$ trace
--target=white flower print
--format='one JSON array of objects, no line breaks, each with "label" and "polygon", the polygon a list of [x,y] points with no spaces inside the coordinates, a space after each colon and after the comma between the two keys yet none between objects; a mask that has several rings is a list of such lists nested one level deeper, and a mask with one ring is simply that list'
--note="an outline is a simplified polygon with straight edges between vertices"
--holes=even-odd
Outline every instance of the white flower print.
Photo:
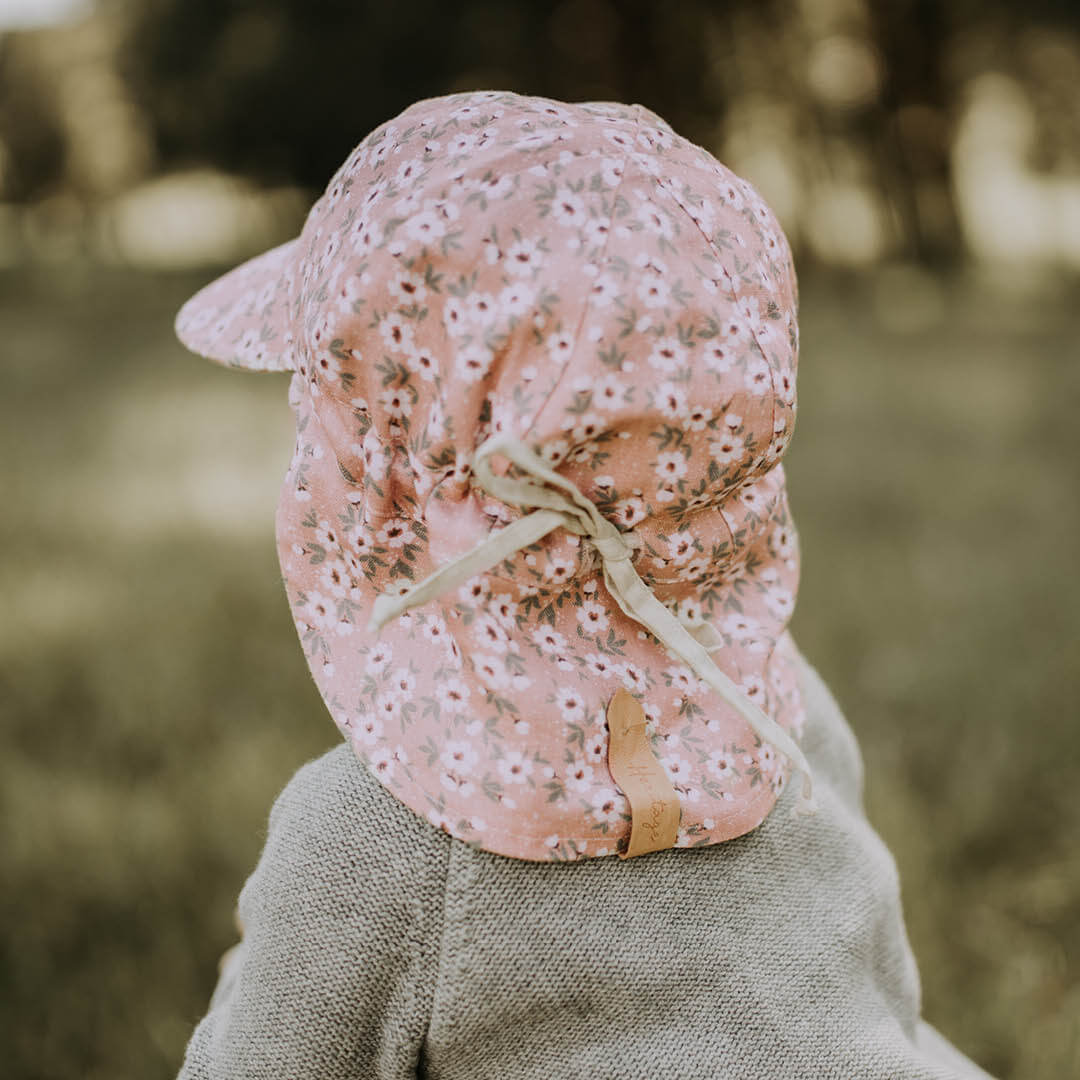
[{"label": "white flower print", "polygon": [[712,441],[709,445],[709,450],[712,457],[718,464],[725,465],[741,461],[745,455],[745,445],[743,440],[739,435],[727,434],[718,439]]},{"label": "white flower print", "polygon": [[487,375],[489,371],[494,358],[492,351],[479,343],[461,348],[457,351],[455,362],[455,373],[469,383],[475,382]]},{"label": "white flower print", "polygon": [[565,783],[567,788],[577,793],[585,794],[593,787],[595,771],[592,765],[585,758],[575,758],[565,769]]},{"label": "white flower print", "polygon": [[390,312],[381,321],[379,325],[381,335],[387,347],[394,351],[407,352],[413,347],[413,335],[414,331],[412,323],[398,312]]},{"label": "white flower print", "polygon": [[425,382],[432,382],[438,374],[439,370],[438,359],[432,350],[426,347],[414,347],[405,354],[405,366],[412,372],[420,375]]},{"label": "white flower print", "polygon": [[638,219],[647,230],[669,240],[675,233],[670,219],[666,213],[662,211],[650,200],[642,203],[639,207],[637,213]]},{"label": "white flower print", "polygon": [[547,626],[542,626],[532,631],[531,638],[544,654],[553,655],[561,652],[567,648],[567,640],[563,634]]},{"label": "white flower print", "polygon": [[760,330],[762,326],[762,318],[758,301],[752,297],[744,295],[738,298],[736,304],[736,309],[744,322],[749,332],[753,334]]},{"label": "white flower print", "polygon": [[763,702],[765,688],[764,683],[759,675],[752,674],[744,677],[740,684],[740,688],[747,698],[760,707]]},{"label": "white flower print", "polygon": [[467,708],[471,692],[467,683],[462,679],[455,677],[444,679],[436,688],[436,697],[440,706],[444,711],[454,714],[463,713]]},{"label": "white flower print", "polygon": [[403,698],[398,694],[391,691],[383,691],[376,696],[374,708],[375,714],[381,718],[385,723],[392,723],[400,720],[402,712]]},{"label": "white flower print", "polygon": [[542,458],[549,464],[556,465],[565,459],[570,449],[570,445],[566,439],[557,439],[544,444],[539,451]]},{"label": "white flower print", "polygon": [[532,239],[522,239],[513,244],[506,253],[506,262],[507,270],[512,274],[519,276],[530,276],[542,266],[545,260],[545,255],[538,242]]},{"label": "white flower print", "polygon": [[661,763],[672,785],[685,784],[693,773],[691,762],[681,754],[672,753],[660,757]]},{"label": "white flower print", "polygon": [[797,543],[795,531],[789,526],[783,525],[776,525],[770,534],[772,543],[779,558],[785,561],[794,557]]},{"label": "white flower print", "polygon": [[685,418],[689,411],[686,393],[682,388],[671,382],[666,382],[657,387],[656,398],[661,413],[670,419],[677,420]]},{"label": "white flower print", "polygon": [[397,273],[390,281],[389,288],[392,295],[403,305],[409,305],[422,302],[427,294],[427,288],[423,276],[414,272],[404,270]]},{"label": "white flower print", "polygon": [[307,602],[302,611],[314,627],[322,629],[330,629],[337,618],[335,605],[331,599],[316,591],[312,590],[308,593]]},{"label": "white flower print", "polygon": [[699,683],[693,672],[686,665],[675,668],[670,668],[665,671],[665,675],[670,679],[673,688],[684,695],[693,695],[699,691]]},{"label": "white flower print", "polygon": [[476,148],[477,140],[477,134],[470,132],[459,132],[447,143],[447,152],[449,156],[454,157],[471,153]]},{"label": "white flower print", "polygon": [[584,699],[578,691],[572,688],[562,687],[557,690],[555,696],[555,702],[565,722],[578,723],[583,719],[585,706]]},{"label": "white flower print", "polygon": [[754,354],[748,360],[744,380],[746,388],[756,395],[760,396],[772,389],[772,383],[771,370],[766,360],[758,354]]},{"label": "white flower print", "polygon": [[495,297],[489,292],[477,292],[469,295],[465,304],[465,314],[468,319],[480,327],[487,327],[492,325],[498,317],[498,304]]},{"label": "white flower print", "polygon": [[605,607],[596,601],[590,600],[584,602],[577,611],[577,617],[583,628],[588,633],[603,633],[609,627],[609,618]]},{"label": "white flower print", "polygon": [[795,399],[795,381],[792,375],[789,371],[784,370],[780,372],[778,377],[779,385],[778,395],[781,401],[788,405],[792,405]]},{"label": "white flower print", "polygon": [[649,364],[658,370],[669,373],[677,371],[685,362],[687,354],[686,348],[675,337],[665,337],[657,340],[648,358]]},{"label": "white flower print", "polygon": [[477,616],[472,625],[472,632],[483,648],[491,650],[497,654],[505,654],[509,648],[510,641],[506,630],[494,616],[486,614]]},{"label": "white flower print", "polygon": [[478,653],[474,658],[474,665],[477,675],[485,685],[494,690],[503,689],[509,685],[509,676],[502,660],[497,657]]},{"label": "white flower print", "polygon": [[615,825],[628,807],[627,798],[614,788],[609,786],[602,786],[594,789],[589,797],[589,801],[595,820],[599,822]]},{"label": "white flower print", "polygon": [[591,303],[594,309],[602,310],[610,306],[617,298],[619,294],[619,284],[613,275],[609,273],[601,273],[594,280],[590,290]]},{"label": "white flower print", "polygon": [[432,209],[425,209],[407,219],[403,226],[405,232],[412,239],[424,245],[438,241],[446,235],[446,224],[438,214]]},{"label": "white flower print", "polygon": [[395,387],[391,386],[379,393],[378,399],[386,413],[391,417],[397,419],[408,417],[411,413],[413,405],[412,399],[406,387],[402,386]]},{"label": "white flower print", "polygon": [[571,354],[575,340],[568,332],[558,331],[548,336],[546,343],[549,355],[556,363],[563,363]]},{"label": "white flower print", "polygon": [[575,568],[575,562],[567,558],[554,556],[549,558],[543,572],[544,580],[560,583],[564,582],[571,577]]},{"label": "white flower print", "polygon": [[644,670],[631,662],[627,661],[620,664],[618,668],[618,675],[625,687],[629,690],[643,692],[648,682]]},{"label": "white flower print", "polygon": [[476,749],[470,742],[460,739],[449,739],[443,744],[439,757],[440,761],[444,768],[451,770],[459,775],[467,775],[473,771],[479,759],[479,755]]},{"label": "white flower print", "polygon": [[671,301],[671,294],[670,287],[663,278],[650,276],[643,279],[639,282],[636,291],[637,295],[648,308],[652,309],[663,308],[669,305]]},{"label": "white flower print", "polygon": [[422,207],[420,196],[418,192],[412,191],[399,198],[394,204],[393,208],[395,216],[403,218],[411,216],[419,211]]},{"label": "white flower print", "polygon": [[795,597],[791,590],[781,585],[773,585],[765,590],[764,595],[765,602],[771,612],[776,616],[786,620],[793,614],[795,603]]},{"label": "white flower print", "polygon": [[695,553],[695,542],[693,534],[688,531],[680,531],[671,535],[668,540],[668,547],[669,557],[677,566],[684,563]]},{"label": "white flower print", "polygon": [[[677,616],[682,623],[689,628],[695,628],[705,624],[704,611],[699,601],[694,598],[686,598],[679,601],[676,611]],[[689,570],[691,564],[687,564]]]},{"label": "white flower print", "polygon": [[622,382],[616,375],[604,375],[597,379],[593,387],[592,396],[592,402],[596,408],[608,410],[617,408],[623,403],[625,389]]},{"label": "white flower print", "polygon": [[761,633],[761,627],[759,622],[751,616],[743,613],[732,612],[722,618],[719,625],[722,632],[739,641],[743,641],[755,638]]},{"label": "white flower print", "polygon": [[726,750],[720,749],[710,753],[707,762],[707,768],[718,780],[729,781],[735,778],[737,774],[733,757]]},{"label": "white flower print", "polygon": [[348,570],[344,561],[340,559],[327,559],[320,569],[319,579],[322,585],[329,594],[338,599],[344,598],[349,588],[349,581]]},{"label": "white flower print", "polygon": [[456,297],[450,297],[444,302],[443,311],[443,322],[450,334],[458,334],[466,327],[470,320],[469,312],[464,302]]},{"label": "white flower print", "polygon": [[315,536],[317,543],[327,550],[331,550],[339,547],[340,541],[337,529],[326,520],[321,520],[316,529]]},{"label": "white flower print", "polygon": [[661,480],[670,482],[679,480],[685,476],[688,470],[687,461],[683,454],[677,451],[663,452],[659,454],[654,468],[657,475]]},{"label": "white flower print", "polygon": [[604,419],[597,414],[590,412],[577,417],[571,417],[563,423],[572,423],[571,438],[573,443],[578,444],[591,440],[604,429]]},{"label": "white flower print", "polygon": [[751,511],[758,514],[763,513],[765,506],[765,500],[757,483],[747,485],[739,489],[738,497],[743,504]]},{"label": "white flower print", "polygon": [[644,274],[649,273],[661,278],[667,278],[670,272],[668,264],[653,251],[645,250],[640,252],[635,256],[634,263],[635,268]]},{"label": "white flower print", "polygon": [[750,341],[751,337],[748,327],[737,318],[728,318],[721,327],[721,342],[736,350]]},{"label": "white flower print", "polygon": [[377,541],[394,549],[416,542],[418,538],[413,530],[409,521],[401,518],[392,518],[385,522],[376,534]]},{"label": "white flower print", "polygon": [[512,630],[516,628],[517,622],[516,618],[518,605],[511,594],[496,594],[491,597],[489,609],[494,618],[507,630]]},{"label": "white flower print", "polygon": [[451,639],[445,621],[440,618],[428,618],[421,628],[421,634],[429,643],[449,646]]},{"label": "white flower print", "polygon": [[440,774],[439,780],[442,786],[448,790],[453,792],[457,797],[466,798],[470,797],[475,790],[475,785],[471,780],[455,771],[445,771]]},{"label": "white flower print", "polygon": [[708,425],[712,418],[712,410],[704,406],[697,405],[690,407],[686,416],[685,428],[690,431],[703,431]]},{"label": "white flower print", "polygon": [[533,761],[520,750],[509,750],[496,763],[498,773],[504,783],[525,784],[533,771]]},{"label": "white flower print", "polygon": [[511,317],[520,317],[528,313],[534,302],[536,294],[532,287],[522,282],[506,286],[500,293],[498,299],[499,308],[504,315]]},{"label": "white flower print", "polygon": [[601,177],[603,184],[609,187],[616,187],[622,179],[624,170],[622,160],[617,158],[604,158],[601,163]]},{"label": "white flower print", "polygon": [[576,228],[583,226],[587,219],[587,209],[584,200],[578,195],[565,186],[560,186],[556,191],[552,203],[552,216],[559,225]]},{"label": "white flower print", "polygon": [[370,770],[385,783],[393,777],[396,763],[392,751],[385,747],[377,747],[368,752],[368,762]]},{"label": "white flower print", "polygon": [[610,225],[607,218],[597,217],[589,219],[584,228],[584,241],[587,248],[601,248],[607,241],[610,231]]},{"label": "white flower print", "polygon": [[353,741],[365,746],[374,746],[381,741],[385,727],[382,722],[374,713],[362,710],[349,726]]},{"label": "white flower print", "polygon": [[387,692],[396,695],[404,701],[410,700],[416,689],[417,684],[416,675],[407,667],[398,667],[388,681]]},{"label": "white flower print", "polygon": [[614,507],[616,523],[626,528],[630,528],[646,518],[646,507],[643,499],[637,496],[632,496],[617,502]]},{"label": "white flower print", "polygon": [[365,669],[368,674],[376,675],[382,672],[393,659],[393,648],[387,643],[377,643],[369,652],[365,665]]},{"label": "white flower print", "polygon": [[777,765],[777,761],[775,751],[771,744],[767,743],[763,743],[757,750],[756,759],[759,770],[766,775],[771,775]]},{"label": "white flower print", "polygon": [[595,653],[589,653],[584,657],[585,665],[585,670],[591,677],[608,678],[618,674],[617,666],[605,656]]}]

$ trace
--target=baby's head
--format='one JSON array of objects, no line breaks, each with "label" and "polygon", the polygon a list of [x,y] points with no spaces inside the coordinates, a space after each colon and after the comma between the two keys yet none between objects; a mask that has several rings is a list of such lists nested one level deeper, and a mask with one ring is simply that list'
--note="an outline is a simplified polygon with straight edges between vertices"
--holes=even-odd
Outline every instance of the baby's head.
[{"label": "baby's head", "polygon": [[299,238],[226,275],[191,299],[176,320],[179,336],[193,350],[229,365],[291,372],[290,399],[298,417],[297,444],[277,512],[279,553],[292,611],[316,682],[339,728],[397,797],[470,843],[525,858],[578,858],[614,847],[621,798],[604,771],[604,705],[620,684],[636,694],[671,753],[664,765],[683,802],[680,843],[715,842],[751,829],[774,803],[787,773],[733,710],[611,601],[594,546],[563,528],[508,554],[496,566],[392,621],[377,639],[366,627],[377,595],[410,586],[527,512],[484,491],[471,471],[477,446],[499,433],[520,440],[582,493],[633,547],[636,572],[755,705],[797,734],[802,712],[785,634],[798,583],[798,550],[779,462],[793,433],[798,342],[795,281],[789,248],[771,212],[748,184],[640,105],[574,104],[494,92],[458,94],[419,102],[363,139],[312,209]]}]

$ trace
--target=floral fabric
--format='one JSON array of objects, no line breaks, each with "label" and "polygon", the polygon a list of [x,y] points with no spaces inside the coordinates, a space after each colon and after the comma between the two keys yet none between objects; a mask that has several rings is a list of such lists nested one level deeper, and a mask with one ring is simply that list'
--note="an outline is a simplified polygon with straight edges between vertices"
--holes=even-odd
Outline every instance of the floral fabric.
[{"label": "floral fabric", "polygon": [[227,274],[192,298],[177,317],[177,333],[190,348],[219,362],[257,370],[288,370],[298,439],[276,514],[279,555],[291,609],[315,682],[344,737],[388,790],[434,825],[471,845],[519,859],[570,860],[615,853],[630,834],[630,807],[607,770],[606,704],[621,685],[638,696],[650,721],[652,745],[681,799],[680,846],[712,844],[749,832],[767,816],[788,776],[787,763],[731,708],[614,604],[590,544],[560,528],[459,588],[400,616],[375,638],[365,626],[377,594],[409,586],[522,514],[470,483],[469,458],[490,434],[506,431],[525,441],[583,491],[636,548],[635,569],[751,700],[798,738],[804,720],[788,626],[798,585],[799,555],[781,464],[795,421],[796,287],[789,247],[772,213],[750,186],[643,107],[604,103],[570,104],[492,91],[421,101],[362,140],[312,208],[300,237]]}]

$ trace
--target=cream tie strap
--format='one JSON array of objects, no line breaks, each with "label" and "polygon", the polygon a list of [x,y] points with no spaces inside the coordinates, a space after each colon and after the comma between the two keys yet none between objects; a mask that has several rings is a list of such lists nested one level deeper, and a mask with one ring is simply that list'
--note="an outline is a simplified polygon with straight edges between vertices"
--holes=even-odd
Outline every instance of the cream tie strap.
[{"label": "cream tie strap", "polygon": [[[588,539],[601,556],[606,587],[626,615],[641,624],[738,712],[762,740],[787,757],[793,769],[803,772],[803,789],[794,809],[797,814],[815,811],[809,765],[797,744],[783,728],[743,695],[734,682],[717,667],[706,650],[644,584],[631,563],[632,550],[618,530],[574,484],[554,471],[529,446],[509,435],[495,435],[486,440],[473,454],[472,469],[480,485],[494,497],[512,505],[538,508],[488,537],[471,551],[459,556],[401,594],[382,593],[375,601],[367,629],[377,633],[383,625],[412,606],[421,605],[478,574],[483,573],[519,549],[526,547],[559,526]],[[495,453],[505,456],[529,477],[520,479],[494,475],[488,460]]]}]

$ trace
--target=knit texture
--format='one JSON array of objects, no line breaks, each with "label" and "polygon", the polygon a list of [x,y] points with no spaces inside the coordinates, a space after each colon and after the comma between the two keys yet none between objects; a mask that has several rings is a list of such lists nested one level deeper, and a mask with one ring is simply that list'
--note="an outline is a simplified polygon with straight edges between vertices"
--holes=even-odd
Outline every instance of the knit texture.
[{"label": "knit texture", "polygon": [[706,847],[669,849],[623,861],[614,856],[567,863],[530,862],[476,849],[436,829],[389,793],[344,744],[301,768],[276,801],[262,858],[239,896],[244,937],[225,964],[208,1013],[190,1040],[180,1080],[404,1080],[601,1080],[692,1080],[989,1080],[985,1074],[921,1019],[918,972],[904,931],[895,861],[866,820],[862,804],[862,763],[853,734],[818,672],[800,656],[798,673],[808,708],[803,746],[814,772],[819,812],[793,819],[791,786],[761,827],[738,839]]}]

